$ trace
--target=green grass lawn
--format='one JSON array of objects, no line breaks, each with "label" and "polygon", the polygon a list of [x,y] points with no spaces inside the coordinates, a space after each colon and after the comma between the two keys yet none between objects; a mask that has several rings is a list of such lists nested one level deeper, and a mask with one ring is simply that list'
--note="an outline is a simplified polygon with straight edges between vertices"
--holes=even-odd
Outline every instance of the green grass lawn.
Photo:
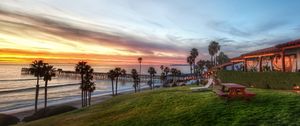
[{"label": "green grass lawn", "polygon": [[237,99],[237,100],[226,101],[221,99],[211,92],[191,92],[188,87],[177,87],[179,88],[157,89],[154,91],[148,91],[141,93],[124,95],[115,97],[103,103],[85,109],[81,109],[60,115],[20,125],[33,126],[87,126],[110,125],[138,126],[145,125],[186,125],[184,126],[191,125],[205,126],[214,125],[222,125],[226,126],[231,125],[241,126],[246,125],[300,125],[300,95],[291,92],[259,89],[248,89],[257,94],[257,95],[253,100],[249,102]]}]

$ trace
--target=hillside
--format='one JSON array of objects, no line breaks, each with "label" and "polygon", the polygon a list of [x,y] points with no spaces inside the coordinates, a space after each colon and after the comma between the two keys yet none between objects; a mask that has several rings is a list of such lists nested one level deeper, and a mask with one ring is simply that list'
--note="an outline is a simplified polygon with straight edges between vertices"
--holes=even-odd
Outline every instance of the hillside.
[{"label": "hillside", "polygon": [[103,103],[98,104],[85,109],[82,109],[56,116],[21,125],[28,126],[51,126],[55,125],[74,126],[85,126],[108,125],[118,125],[131,126],[135,125],[139,126],[144,125],[215,125],[287,125],[300,125],[300,95],[286,91],[267,90],[261,89],[249,89],[253,92],[257,93],[257,95],[253,100],[249,102],[240,99],[230,101],[226,101],[217,97],[213,92],[191,92],[188,87],[177,87],[179,88],[157,89],[154,91],[148,91],[141,93],[124,95],[115,97]]}]

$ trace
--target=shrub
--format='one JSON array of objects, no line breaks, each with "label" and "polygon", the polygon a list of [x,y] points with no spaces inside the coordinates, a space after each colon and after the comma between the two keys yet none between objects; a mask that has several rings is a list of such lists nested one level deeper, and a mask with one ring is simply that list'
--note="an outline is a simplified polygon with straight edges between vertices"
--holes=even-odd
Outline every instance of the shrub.
[{"label": "shrub", "polygon": [[70,106],[64,105],[62,106],[55,106],[47,107],[45,111],[45,109],[41,109],[32,115],[24,118],[22,121],[27,122],[37,120],[42,118],[49,117],[55,115],[56,115],[67,112],[77,109],[77,108]]},{"label": "shrub", "polygon": [[236,83],[244,85],[250,87],[252,86],[257,88],[272,89],[286,89],[290,90],[295,85],[300,85],[300,73],[282,72],[250,72],[232,71],[220,71],[219,70],[218,75],[221,79],[223,83]]},{"label": "shrub", "polygon": [[16,124],[20,121],[17,117],[9,115],[4,114],[0,114],[0,126],[6,126]]}]

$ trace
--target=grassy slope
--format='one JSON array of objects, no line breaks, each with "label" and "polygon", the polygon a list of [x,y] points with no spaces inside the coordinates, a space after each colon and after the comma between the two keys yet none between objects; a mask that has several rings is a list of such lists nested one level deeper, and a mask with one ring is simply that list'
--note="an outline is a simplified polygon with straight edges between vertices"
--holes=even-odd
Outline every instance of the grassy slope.
[{"label": "grassy slope", "polygon": [[149,91],[142,93],[119,96],[98,105],[93,106],[89,108],[78,110],[60,115],[25,124],[27,126],[52,126],[57,125],[78,126],[114,125],[125,125],[123,126],[142,125],[201,125],[205,126],[214,125],[259,125],[300,125],[300,96],[290,92],[269,90],[257,89],[252,89],[250,90],[257,93],[256,98],[249,102],[241,100],[226,101],[219,98],[211,92],[192,93],[187,87],[181,87],[177,88],[162,89],[154,91]]}]

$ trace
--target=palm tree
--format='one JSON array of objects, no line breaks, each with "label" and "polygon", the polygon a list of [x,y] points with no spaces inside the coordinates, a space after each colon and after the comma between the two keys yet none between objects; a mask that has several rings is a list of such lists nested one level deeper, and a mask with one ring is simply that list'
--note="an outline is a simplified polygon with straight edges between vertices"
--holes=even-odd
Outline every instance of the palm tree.
[{"label": "palm tree", "polygon": [[[76,63],[75,69],[76,73],[79,73],[81,77],[81,86],[79,87],[85,87],[84,86],[84,75],[86,72],[87,62],[83,61],[79,61],[77,65]],[[84,92],[83,88],[81,90],[81,97],[82,103],[82,107],[84,107]]]},{"label": "palm tree", "polygon": [[195,61],[196,59],[199,54],[197,49],[196,48],[192,48],[191,53],[190,51],[190,55],[192,58],[193,69],[194,71],[193,72],[195,73]]},{"label": "palm tree", "polygon": [[115,75],[116,79],[116,84],[115,91],[115,95],[118,95],[117,90],[118,92],[118,81],[120,76],[122,76],[126,75],[126,70],[124,69],[120,69],[122,68],[118,67],[114,69],[115,74],[116,76]]},{"label": "palm tree", "polygon": [[170,71],[170,68],[169,67],[165,67],[164,70],[164,71],[166,75],[167,76]]},{"label": "palm tree", "polygon": [[89,105],[90,105],[91,99],[91,94],[95,89],[95,84],[96,83],[92,82],[93,78],[93,73],[94,71],[90,65],[85,64],[83,68],[82,66],[82,70],[79,71],[83,71],[82,77],[83,77],[82,83],[80,87],[80,88],[82,91],[82,106],[85,107]]},{"label": "palm tree", "polygon": [[39,91],[39,81],[40,77],[43,77],[44,75],[43,69],[44,63],[42,60],[36,60],[31,63],[33,64],[30,64],[30,73],[34,75],[36,77],[37,77],[36,91],[35,96],[35,112],[37,112],[38,99]]},{"label": "palm tree", "polygon": [[[138,61],[140,65],[139,76],[141,76],[141,64],[142,64],[142,57],[140,57],[138,58]],[[139,92],[141,87],[140,87],[141,85],[140,84],[138,85],[139,87],[138,88]],[[140,83],[140,82],[139,83]]]},{"label": "palm tree", "polygon": [[187,63],[189,63],[190,67],[190,73],[192,74],[193,69],[192,71],[193,59],[193,57],[192,56],[188,56],[187,59]]},{"label": "palm tree", "polygon": [[213,65],[216,65],[216,60],[215,55],[219,52],[220,48],[220,47],[219,43],[215,41],[211,41],[208,48],[209,53],[211,56],[211,63],[212,61]]},{"label": "palm tree", "polygon": [[45,81],[45,85],[44,90],[45,90],[44,99],[44,107],[45,109],[43,110],[46,110],[47,106],[47,95],[48,81],[51,81],[52,77],[56,76],[55,75],[55,67],[54,69],[52,65],[44,64],[43,68],[44,72],[44,76],[43,80]]},{"label": "palm tree", "polygon": [[114,70],[110,70],[108,73],[108,78],[110,78],[112,83],[112,95],[115,95],[114,90],[114,81],[116,77],[115,71]]},{"label": "palm tree", "polygon": [[149,67],[148,72],[150,75],[150,80],[151,84],[150,85],[151,89],[154,89],[154,85],[153,80],[154,75],[157,73],[154,67]]},{"label": "palm tree", "polygon": [[136,69],[132,69],[131,74],[131,75],[133,79],[134,85],[133,86],[135,90],[135,94],[137,91],[137,89],[139,82],[140,79]]},{"label": "palm tree", "polygon": [[92,82],[93,78],[93,73],[94,71],[90,65],[87,65],[86,68],[86,72],[84,76],[84,86],[82,87],[85,93],[85,106],[90,105],[91,103],[91,93],[95,90],[96,86],[95,88],[95,84],[96,83]]},{"label": "palm tree", "polygon": [[208,47],[208,51],[210,56],[211,56],[211,61],[213,64],[213,58],[214,54],[213,45],[214,41],[211,41]]},{"label": "palm tree", "polygon": [[177,69],[175,68],[171,68],[171,73],[173,81],[173,83],[177,83],[175,81],[175,77],[177,74]]}]

